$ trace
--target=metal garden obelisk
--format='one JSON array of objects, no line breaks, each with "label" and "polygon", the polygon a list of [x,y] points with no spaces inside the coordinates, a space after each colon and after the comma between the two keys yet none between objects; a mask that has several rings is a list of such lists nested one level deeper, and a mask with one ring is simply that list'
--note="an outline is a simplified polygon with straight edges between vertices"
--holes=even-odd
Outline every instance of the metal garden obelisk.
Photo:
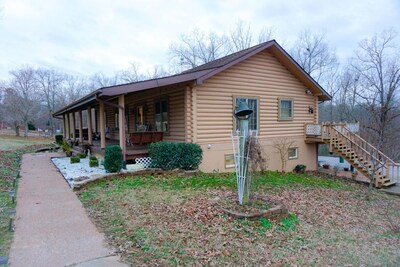
[{"label": "metal garden obelisk", "polygon": [[250,146],[249,137],[249,117],[254,111],[248,108],[247,102],[240,102],[238,107],[235,111],[235,116],[239,122],[239,131],[236,131],[236,134],[232,133],[232,139],[234,154],[236,174],[237,180],[238,190],[239,204],[246,204],[249,198],[250,181],[250,177],[248,175],[248,166]]}]

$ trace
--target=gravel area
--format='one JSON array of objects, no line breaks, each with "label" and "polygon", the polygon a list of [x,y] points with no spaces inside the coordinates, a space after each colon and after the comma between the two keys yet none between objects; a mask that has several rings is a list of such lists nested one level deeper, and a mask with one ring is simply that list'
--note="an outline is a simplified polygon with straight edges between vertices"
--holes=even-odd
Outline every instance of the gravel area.
[{"label": "gravel area", "polygon": [[70,164],[70,157],[64,157],[60,158],[51,158],[56,167],[73,189],[77,185],[84,181],[102,178],[108,175],[107,174],[103,166],[101,165],[98,167],[89,167],[89,157],[81,159],[79,163]]},{"label": "gravel area", "polygon": [[[95,180],[104,178],[111,175],[113,175],[116,173],[107,173],[102,165],[99,165],[99,167],[89,167],[89,157],[81,159],[79,163],[75,163],[71,164],[69,157],[56,157],[51,159],[53,163],[69,184],[71,188],[78,188],[87,183]],[[131,164],[126,166],[128,169],[122,169],[121,172],[124,173],[130,172],[131,173],[139,171],[144,169],[143,164]]]}]

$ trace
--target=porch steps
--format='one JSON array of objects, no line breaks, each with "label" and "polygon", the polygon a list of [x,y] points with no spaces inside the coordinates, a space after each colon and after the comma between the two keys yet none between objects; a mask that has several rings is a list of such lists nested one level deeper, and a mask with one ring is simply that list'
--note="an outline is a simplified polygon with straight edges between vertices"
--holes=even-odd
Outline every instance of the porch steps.
[{"label": "porch steps", "polygon": [[[374,176],[374,186],[380,188],[384,188],[396,185],[396,178],[398,179],[400,164],[396,163],[366,141],[356,134],[352,132],[344,126],[335,126],[333,125],[328,128],[327,138],[324,138],[324,142],[329,146],[331,152],[335,151],[339,155],[345,159],[356,169],[368,177]],[[397,172],[397,177],[394,176]]]}]

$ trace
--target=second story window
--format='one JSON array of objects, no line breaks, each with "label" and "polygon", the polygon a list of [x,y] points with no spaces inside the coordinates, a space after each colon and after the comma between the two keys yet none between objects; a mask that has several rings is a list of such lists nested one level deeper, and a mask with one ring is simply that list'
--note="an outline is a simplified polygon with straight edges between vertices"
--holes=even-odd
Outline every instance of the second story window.
[{"label": "second story window", "polygon": [[279,99],[279,119],[284,120],[289,120],[293,119],[293,100],[291,99]]}]

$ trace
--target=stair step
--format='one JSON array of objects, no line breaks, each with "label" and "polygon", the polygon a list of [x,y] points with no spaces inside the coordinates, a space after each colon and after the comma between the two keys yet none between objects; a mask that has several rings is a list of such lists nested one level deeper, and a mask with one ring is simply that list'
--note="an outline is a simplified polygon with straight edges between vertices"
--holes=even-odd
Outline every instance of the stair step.
[{"label": "stair step", "polygon": [[396,183],[396,182],[389,180],[391,181],[386,182],[380,185],[383,187],[389,187],[397,184]]}]

